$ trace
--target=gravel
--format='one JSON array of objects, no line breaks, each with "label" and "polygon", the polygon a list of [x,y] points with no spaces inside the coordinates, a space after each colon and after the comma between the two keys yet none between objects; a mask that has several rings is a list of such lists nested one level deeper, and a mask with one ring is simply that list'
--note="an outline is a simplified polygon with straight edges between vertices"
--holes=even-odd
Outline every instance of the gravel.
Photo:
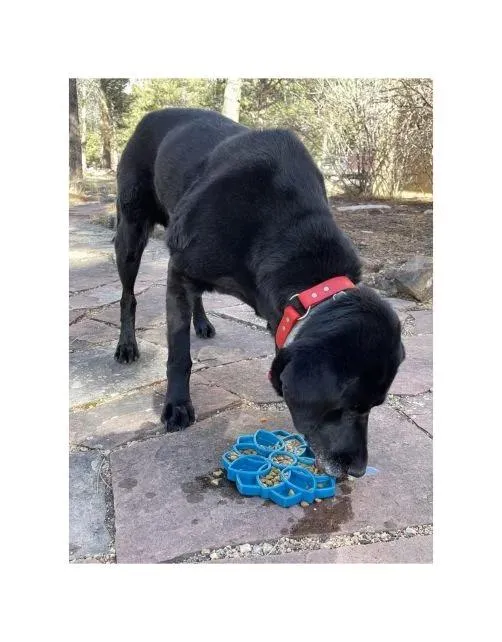
[{"label": "gravel", "polygon": [[209,560],[231,558],[244,558],[268,555],[279,555],[295,551],[326,549],[334,549],[346,546],[354,546],[380,542],[392,541],[400,538],[429,535],[433,533],[433,524],[407,526],[406,528],[387,531],[377,531],[369,526],[362,531],[357,531],[350,534],[322,536],[312,536],[295,539],[296,538],[283,537],[269,542],[257,543],[253,545],[249,543],[233,546],[229,545],[219,549],[203,549],[199,552],[171,561],[182,563],[192,563],[205,562]]}]

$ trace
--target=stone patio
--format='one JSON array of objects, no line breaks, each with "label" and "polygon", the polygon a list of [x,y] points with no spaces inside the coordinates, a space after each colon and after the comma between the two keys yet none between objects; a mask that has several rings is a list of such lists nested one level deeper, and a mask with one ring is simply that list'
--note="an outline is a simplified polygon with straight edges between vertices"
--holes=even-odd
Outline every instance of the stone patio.
[{"label": "stone patio", "polygon": [[137,282],[137,333],[141,359],[130,366],[116,363],[113,356],[119,333],[120,283],[114,262],[113,232],[90,222],[96,204],[76,206],[70,212],[70,298],[69,302],[70,382],[70,558],[71,562],[176,563],[431,563],[432,551],[432,310],[408,300],[388,299],[401,317],[407,357],[392,387],[386,404],[370,414],[369,461],[371,473],[360,479],[340,482],[335,498],[303,507],[282,508],[263,499],[242,497],[225,478],[216,486],[209,482],[223,451],[242,433],[262,428],[294,430],[288,410],[267,381],[267,374],[274,351],[273,340],[253,311],[235,298],[217,294],[204,295],[205,307],[218,335],[210,341],[197,338],[192,330],[192,397],[198,421],[184,432],[167,434],[159,420],[165,390],[166,332],[164,313],[164,296],[168,255],[162,240],[153,237],[146,248]]}]

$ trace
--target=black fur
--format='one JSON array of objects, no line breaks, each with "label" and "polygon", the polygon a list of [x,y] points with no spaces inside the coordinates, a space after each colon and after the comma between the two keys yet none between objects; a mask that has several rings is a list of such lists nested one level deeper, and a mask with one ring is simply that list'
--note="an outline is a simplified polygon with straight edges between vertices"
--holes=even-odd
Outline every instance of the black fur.
[{"label": "black fur", "polygon": [[[211,111],[188,109],[165,109],[145,115],[125,148],[118,170],[118,227],[115,242],[118,267],[123,286],[120,338],[115,357],[123,363],[138,358],[134,324],[136,302],[133,291],[141,256],[154,223],[167,226],[167,242],[170,252],[166,305],[168,332],[167,391],[163,419],[168,431],[183,429],[195,420],[190,397],[190,325],[192,317],[197,335],[211,338],[215,333],[204,312],[201,294],[212,289],[238,297],[263,317],[274,334],[290,296],[336,275],[346,275],[356,284],[360,279],[360,263],[353,245],[335,224],[326,196],[323,178],[303,144],[289,130],[251,130]],[[332,474],[364,475],[367,459],[367,422],[370,408],[382,402],[404,356],[398,317],[386,303],[371,290],[361,286],[313,308],[290,346],[278,351],[271,370],[271,383],[286,401],[297,429],[308,437],[326,470]]]}]

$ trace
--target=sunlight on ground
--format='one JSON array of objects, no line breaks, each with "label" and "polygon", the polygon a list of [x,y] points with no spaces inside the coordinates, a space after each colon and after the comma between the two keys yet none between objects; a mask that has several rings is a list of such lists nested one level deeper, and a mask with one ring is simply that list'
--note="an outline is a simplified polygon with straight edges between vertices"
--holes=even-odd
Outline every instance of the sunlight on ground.
[{"label": "sunlight on ground", "polygon": [[433,202],[433,197],[432,193],[425,192],[403,191],[397,194],[396,198],[404,200],[417,200],[425,202]]}]

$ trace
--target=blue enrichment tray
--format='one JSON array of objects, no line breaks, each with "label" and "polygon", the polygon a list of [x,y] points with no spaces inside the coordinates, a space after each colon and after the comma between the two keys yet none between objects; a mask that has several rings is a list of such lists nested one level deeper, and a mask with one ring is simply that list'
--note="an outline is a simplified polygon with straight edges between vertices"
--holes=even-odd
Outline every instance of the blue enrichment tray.
[{"label": "blue enrichment tray", "polygon": [[317,498],[327,498],[335,495],[335,479],[325,474],[320,474],[316,472],[314,455],[303,436],[281,430],[271,431],[260,429],[253,434],[241,435],[230,449],[222,455],[221,462],[229,480],[235,482],[238,490],[244,496],[258,496],[270,500],[283,507],[288,507],[304,501],[311,503]]}]

